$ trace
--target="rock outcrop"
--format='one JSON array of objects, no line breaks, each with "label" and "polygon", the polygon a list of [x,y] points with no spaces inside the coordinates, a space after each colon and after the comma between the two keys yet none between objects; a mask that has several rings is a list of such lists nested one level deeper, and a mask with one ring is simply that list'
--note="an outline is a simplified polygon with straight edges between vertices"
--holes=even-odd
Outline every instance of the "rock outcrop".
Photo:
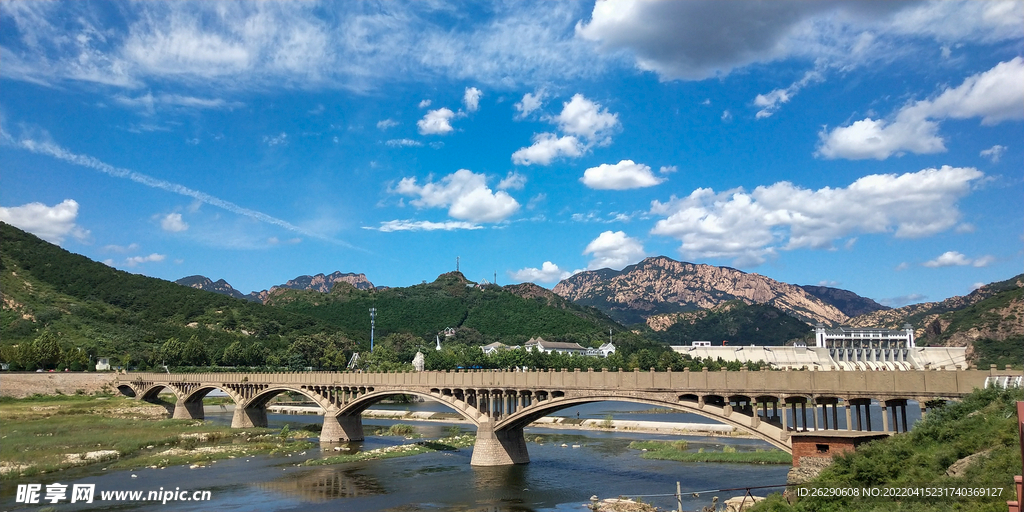
[{"label": "rock outcrop", "polygon": [[814,296],[798,286],[779,282],[758,274],[752,274],[726,267],[680,262],[663,256],[649,258],[618,271],[607,269],[579,273],[558,283],[553,291],[559,295],[579,304],[593,306],[603,311],[616,320],[629,324],[644,322],[649,316],[711,308],[731,300],[740,300],[748,304],[759,303],[769,304],[795,317],[812,324],[820,322],[830,325],[842,324],[848,317],[842,311]]}]

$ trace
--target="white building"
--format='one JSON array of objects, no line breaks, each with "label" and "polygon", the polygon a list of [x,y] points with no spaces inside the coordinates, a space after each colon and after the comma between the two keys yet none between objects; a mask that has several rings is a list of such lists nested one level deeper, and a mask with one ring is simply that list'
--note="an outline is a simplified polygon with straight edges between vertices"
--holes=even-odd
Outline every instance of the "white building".
[{"label": "white building", "polygon": [[611,354],[616,353],[616,347],[610,342],[602,345],[597,349],[601,356],[602,357],[607,358]]},{"label": "white building", "polygon": [[500,342],[494,342],[480,347],[482,351],[485,355],[490,355],[499,351],[508,349],[508,346]]},{"label": "white building", "polygon": [[840,349],[874,349],[915,348],[914,329],[909,323],[904,325],[902,330],[898,330],[867,328],[850,328],[844,327],[826,328],[823,324],[818,323],[815,330],[815,346],[819,348]]},{"label": "white building", "polygon": [[576,343],[556,342],[549,341],[536,337],[529,340],[524,346],[527,350],[537,350],[546,353],[565,353],[579,355],[586,355],[588,349]]},{"label": "white building", "polygon": [[105,357],[99,357],[94,368],[98,371],[109,371],[111,368],[109,362],[109,358]]}]

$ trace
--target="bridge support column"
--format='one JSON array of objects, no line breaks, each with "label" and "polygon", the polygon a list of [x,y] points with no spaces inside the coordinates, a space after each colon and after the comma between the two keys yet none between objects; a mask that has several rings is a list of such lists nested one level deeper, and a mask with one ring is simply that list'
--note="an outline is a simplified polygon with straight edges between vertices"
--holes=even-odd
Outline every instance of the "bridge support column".
[{"label": "bridge support column", "polygon": [[477,430],[476,439],[471,460],[471,465],[478,466],[497,466],[529,463],[529,457],[522,427],[510,429],[495,431],[493,422],[488,422],[480,425]]},{"label": "bridge support column", "polygon": [[249,408],[245,408],[237,405],[233,415],[231,427],[236,428],[267,427],[267,412],[265,406],[260,406]]},{"label": "bridge support column", "polygon": [[339,416],[329,413],[324,416],[323,425],[320,436],[320,443],[335,443],[353,441],[360,441],[364,439],[363,430],[361,420],[361,415],[347,415]]},{"label": "bridge support column", "polygon": [[853,428],[852,421],[851,406],[848,400],[844,400],[845,409],[846,417],[846,430],[850,431],[854,430]]},{"label": "bridge support column", "polygon": [[204,409],[202,399],[194,402],[186,402],[179,400],[175,404],[172,419],[196,419],[200,420],[204,419]]}]

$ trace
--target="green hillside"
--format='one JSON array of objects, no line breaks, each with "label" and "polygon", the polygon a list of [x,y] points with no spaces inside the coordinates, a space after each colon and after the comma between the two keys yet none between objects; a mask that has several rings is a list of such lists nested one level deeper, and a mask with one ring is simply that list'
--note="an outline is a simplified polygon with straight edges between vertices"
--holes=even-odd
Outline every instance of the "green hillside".
[{"label": "green hillside", "polygon": [[433,346],[436,334],[448,327],[456,328],[456,335],[445,339],[445,345],[480,352],[477,346],[499,340],[515,346],[534,336],[597,347],[611,329],[626,350],[659,349],[654,342],[637,337],[596,310],[577,306],[538,287],[518,284],[506,290],[495,285],[478,287],[457,273],[444,274],[432,283],[378,291],[361,290],[341,281],[330,294],[280,288],[265,305],[118,270],[77,255],[6,224],[0,223],[0,283],[4,299],[0,317],[0,360],[19,370],[42,368],[86,369],[96,357],[112,357],[115,364],[128,364],[131,368],[243,366],[271,369],[293,368],[343,369],[354,352],[366,352],[369,347],[369,307],[377,308],[376,350],[371,363],[378,369],[405,369],[417,350]]},{"label": "green hillside", "polygon": [[198,343],[210,363],[217,362],[228,345],[239,342],[235,349],[284,350],[296,336],[340,332],[337,326],[314,318],[213,293],[197,290],[166,281],[120,271],[63,249],[7,224],[0,222],[0,286],[3,292],[3,308],[0,312],[0,353],[5,360],[16,359],[12,346],[18,344],[23,351],[35,344],[50,354],[36,354],[37,365],[51,368],[60,365],[61,361],[53,360],[53,342],[65,352],[66,366],[86,366],[90,357],[113,357],[118,362],[127,358],[131,365],[145,367],[163,362],[166,355],[159,350],[173,338],[184,345],[194,338],[193,347]]},{"label": "green hillside", "polygon": [[[1006,500],[1016,500],[1012,477],[1021,473],[1021,456],[1017,426],[1016,402],[1024,398],[1020,389],[1003,390],[991,388],[976,391],[963,399],[932,411],[907,433],[866,444],[850,454],[835,457],[834,463],[808,484],[809,488],[822,490],[816,494],[829,497],[805,497],[790,505],[777,493],[750,512],[813,511],[817,512],[918,511],[954,510],[965,511],[1007,511]],[[866,497],[827,491],[831,489],[862,490],[866,488],[927,489],[996,489],[996,494],[933,497],[920,494],[898,497]]]},{"label": "green hillside", "polygon": [[677,322],[667,329],[659,332],[651,332],[650,336],[664,343],[677,345],[682,344],[687,345],[696,340],[707,340],[718,346],[723,340],[733,345],[757,345],[780,346],[791,340],[803,338],[812,332],[812,328],[807,324],[770,305],[764,304],[747,304],[741,301],[731,301],[711,309],[688,313],[680,314]]},{"label": "green hillside", "polygon": [[[439,276],[434,282],[403,288],[391,288],[381,291],[359,290],[346,283],[337,283],[329,294],[308,291],[278,290],[267,303],[286,310],[314,317],[351,331],[366,331],[369,326],[369,308],[377,308],[376,327],[378,334],[405,333],[432,341],[438,333],[449,327],[457,329],[462,336],[477,336],[482,342],[501,341],[511,344],[520,344],[533,336],[576,341],[584,345],[596,346],[607,337],[609,328],[619,333],[625,329],[597,310],[578,306],[552,294],[523,297],[496,285],[477,286],[464,278],[461,273],[453,272]],[[523,284],[507,287],[515,291],[522,290]]]}]

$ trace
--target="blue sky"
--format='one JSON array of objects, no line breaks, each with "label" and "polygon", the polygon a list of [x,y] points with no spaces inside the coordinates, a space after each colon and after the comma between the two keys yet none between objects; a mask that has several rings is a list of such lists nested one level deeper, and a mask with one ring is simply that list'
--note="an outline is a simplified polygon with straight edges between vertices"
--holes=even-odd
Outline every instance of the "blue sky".
[{"label": "blue sky", "polygon": [[195,274],[224,279],[243,292],[265,289],[302,274],[361,271],[377,285],[407,286],[453,269],[458,256],[467,278],[507,283],[531,281],[549,287],[577,270],[623,267],[654,255],[732,267],[791,283],[835,285],[894,306],[968,293],[979,284],[1005,279],[1022,272],[1024,117],[1024,61],[1022,54],[1024,2],[639,2],[610,3],[272,2],[3,2],[0,6],[0,154],[3,164],[0,217],[72,251],[125,270],[171,280]]}]

